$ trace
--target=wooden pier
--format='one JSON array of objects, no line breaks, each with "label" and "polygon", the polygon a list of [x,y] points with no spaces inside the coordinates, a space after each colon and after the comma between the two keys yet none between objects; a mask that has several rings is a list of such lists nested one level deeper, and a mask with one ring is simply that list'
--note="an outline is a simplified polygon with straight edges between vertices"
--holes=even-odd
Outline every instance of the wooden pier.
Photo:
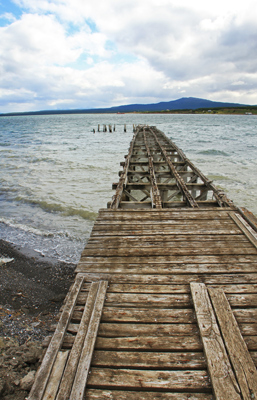
[{"label": "wooden pier", "polygon": [[101,399],[122,400],[222,400],[257,399],[257,230],[254,217],[238,208],[199,171],[177,146],[155,127],[139,126],[135,131],[118,183],[113,185],[116,191],[107,209],[101,209],[76,270],[76,278],[67,296],[54,334],[50,342],[28,400],[54,399],[59,400]]}]

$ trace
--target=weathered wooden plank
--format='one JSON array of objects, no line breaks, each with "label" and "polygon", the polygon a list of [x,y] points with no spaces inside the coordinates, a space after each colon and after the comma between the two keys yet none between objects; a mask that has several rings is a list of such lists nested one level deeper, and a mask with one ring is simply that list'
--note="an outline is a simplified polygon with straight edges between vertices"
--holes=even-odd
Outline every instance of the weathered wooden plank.
[{"label": "weathered wooden plank", "polygon": [[[160,285],[156,284],[155,285],[147,284],[125,284],[113,283],[108,285],[108,293],[139,293],[144,294],[148,293],[159,294],[175,294],[177,293],[186,294],[190,293],[190,284],[173,285],[175,284],[164,284]],[[256,285],[256,294],[257,292],[257,283]],[[254,285],[249,285],[250,286],[254,287]],[[247,285],[243,285],[246,287]]]},{"label": "weathered wooden plank", "polygon": [[125,222],[115,221],[112,222],[111,220],[100,222],[96,222],[93,228],[94,232],[103,230],[106,231],[120,231],[124,232],[129,231],[134,229],[135,231],[139,230],[161,230],[159,229],[168,230],[176,229],[178,230],[187,229],[191,229],[195,228],[195,232],[205,229],[209,226],[209,229],[214,231],[217,229],[234,229],[238,232],[240,232],[240,228],[231,220],[204,220],[186,220],[182,219],[180,220],[175,220],[153,221],[136,221],[132,223],[129,221]]},{"label": "weathered wooden plank", "polygon": [[153,159],[150,149],[148,145],[148,141],[145,134],[145,130],[143,133],[144,137],[144,143],[146,148],[149,164],[148,168],[150,177],[151,184],[151,188],[152,208],[156,207],[156,209],[161,209],[162,207],[162,201],[160,193],[158,186],[154,168]]},{"label": "weathered wooden plank", "polygon": [[[203,351],[202,343],[199,337],[195,336],[184,336],[186,337],[175,335],[177,336],[165,337],[141,337],[138,342],[137,338],[133,337],[123,338],[98,338],[96,342],[96,348],[103,350],[123,350],[127,351],[140,350],[150,350],[163,352],[164,351]],[[255,336],[243,336],[243,337],[248,349],[252,353],[257,351],[257,335]],[[71,349],[75,339],[75,335],[65,335],[63,343],[62,349]],[[47,337],[43,343],[44,347],[47,347],[52,337]]]},{"label": "weathered wooden plank", "polygon": [[[171,307],[172,305],[185,306],[191,304],[192,307],[191,295],[181,293],[177,294],[155,294],[149,293],[145,294],[139,293],[112,293],[108,292],[107,295],[105,304],[120,303],[124,304],[127,303],[132,303],[141,304],[142,307],[145,304],[150,304],[151,307],[161,305],[163,309],[165,306]],[[249,300],[256,297],[257,300],[257,295],[252,295],[248,295]],[[244,300],[247,295],[243,295]],[[83,292],[79,294],[83,296]],[[239,297],[241,295],[233,295]]]},{"label": "weathered wooden plank", "polygon": [[208,367],[212,383],[213,390],[217,399],[224,400],[230,399],[241,400],[240,391],[226,352],[226,350],[216,321],[215,316],[208,294],[206,286],[204,284],[192,283],[190,285],[198,323],[202,339]]},{"label": "weathered wooden plank", "polygon": [[46,389],[43,396],[43,400],[50,400],[55,399],[55,397],[57,393],[59,385],[65,366],[68,356],[70,352],[66,350],[67,351],[59,351],[54,364]]},{"label": "weathered wooden plank", "polygon": [[[166,294],[160,295],[156,294],[120,293],[108,293],[106,299],[105,306],[118,304],[124,307],[158,307],[162,308],[169,307],[177,308],[186,307],[192,307],[192,302],[190,294]],[[85,300],[87,296],[87,292],[81,292],[78,297],[77,304],[85,304]],[[240,300],[236,299],[237,303]]]},{"label": "weathered wooden plank", "polygon": [[233,213],[231,211],[230,216],[232,219],[242,231],[257,250],[257,233],[252,228],[239,214]]},{"label": "weathered wooden plank", "polygon": [[125,237],[107,236],[97,236],[91,237],[87,244],[86,248],[94,248],[104,246],[107,248],[120,248],[124,247],[124,237],[125,239],[128,246],[137,248],[139,244],[139,240],[142,244],[142,247],[155,247],[168,246],[175,247],[176,244],[180,248],[189,246],[194,247],[204,246],[213,247],[217,247],[217,243],[223,247],[228,247],[237,245],[242,245],[249,248],[253,247],[243,235],[230,235],[232,236],[224,235],[214,235],[179,235],[181,234],[172,235],[145,236],[140,235],[136,236],[131,236],[123,235]]},{"label": "weathered wooden plank", "polygon": [[[167,293],[172,294],[181,293],[186,294],[190,293],[190,284],[151,284],[132,284],[112,283],[108,285],[108,293],[153,293],[157,294],[161,293],[163,294]],[[208,287],[216,288],[220,288],[226,293],[232,293],[236,294],[245,293],[252,294],[257,293],[257,284],[216,284],[208,285]],[[82,289],[84,291],[88,291],[91,283],[84,283]]]},{"label": "weathered wooden plank", "polygon": [[257,397],[257,371],[243,339],[241,333],[227,299],[223,291],[218,289],[209,289],[209,291],[213,305],[226,346],[233,367],[244,399],[250,400]]},{"label": "weathered wooden plank", "polygon": [[249,255],[256,254],[257,256],[257,251],[254,247],[247,244],[241,244],[237,246],[217,246],[219,245],[210,247],[206,246],[202,246],[200,242],[197,246],[190,245],[188,242],[187,246],[167,246],[161,247],[159,244],[158,246],[144,247],[144,243],[139,244],[139,242],[137,247],[129,247],[124,243],[124,247],[111,248],[104,246],[86,247],[82,254],[82,259],[85,257],[98,257],[102,256],[109,257],[117,257],[121,256],[125,257],[138,256],[143,257],[160,256],[191,255]]},{"label": "weathered wooden plank", "polygon": [[257,284],[249,284],[245,283],[247,284],[226,284],[216,285],[212,284],[211,287],[214,288],[218,288],[222,289],[225,293],[257,293]]},{"label": "weathered wooden plank", "polygon": [[37,373],[36,378],[28,398],[30,400],[40,400],[42,397],[44,392],[55,361],[58,353],[62,345],[63,340],[65,332],[69,323],[76,301],[79,292],[84,280],[83,276],[78,276],[75,281],[69,294],[67,299],[56,329],[45,355],[40,368]]},{"label": "weathered wooden plank", "polygon": [[201,391],[210,391],[211,387],[208,375],[206,371],[157,371],[139,370],[99,368],[92,368],[88,381],[88,387],[106,388],[115,388],[119,389],[123,388],[138,389],[140,390],[145,389],[154,389],[179,390],[184,391],[188,390]]},{"label": "weathered wooden plank", "polygon": [[159,210],[153,209],[146,210],[142,213],[141,211],[131,209],[131,210],[114,209],[100,208],[98,211],[99,216],[118,216],[116,217],[123,216],[128,217],[139,214],[142,214],[151,219],[151,216],[154,215],[158,216],[163,214],[164,215],[175,215],[182,219],[181,215],[185,215],[185,214],[189,215],[191,214],[196,216],[200,214],[200,215],[210,217],[213,215],[218,217],[223,215],[223,214],[227,215],[231,211],[230,207],[215,208],[211,208],[207,210],[204,210],[185,208],[182,207],[181,209],[174,211],[163,209]]},{"label": "weathered wooden plank", "polygon": [[[112,261],[104,263],[81,261],[76,268],[76,272],[98,273],[100,274],[104,273],[109,274],[141,274],[145,275],[154,274],[158,271],[158,275],[165,275],[174,274],[174,282],[179,279],[175,274],[203,274],[234,273],[243,274],[252,273],[256,272],[256,263],[248,263],[242,264],[240,258],[240,263],[231,264],[229,265],[225,263],[216,264],[214,259],[212,258],[213,263],[206,263],[211,259],[205,260],[206,264],[188,264],[183,263],[184,259],[180,264],[177,256],[177,264],[173,264],[174,259],[170,260],[170,262],[163,262],[149,263],[149,260],[142,259],[142,262],[137,264],[122,262],[121,258],[117,258],[117,260]],[[192,262],[196,260],[188,260]]]},{"label": "weathered wooden plank", "polygon": [[242,294],[234,294],[228,293],[227,295],[227,299],[228,299],[231,306],[232,307],[257,307],[257,294],[250,294],[246,293]]},{"label": "weathered wooden plank", "polygon": [[92,360],[92,366],[95,367],[122,368],[133,368],[137,369],[141,368],[156,369],[205,369],[207,368],[206,360],[202,352],[172,352],[133,352],[111,351],[105,351],[95,350]]},{"label": "weathered wooden plank", "polygon": [[72,388],[69,400],[82,400],[83,398],[89,371],[91,361],[96,339],[100,321],[104,302],[107,288],[108,282],[104,281],[100,281],[93,310],[91,316],[83,348],[82,347],[81,355]]},{"label": "weathered wooden plank", "polygon": [[130,391],[110,390],[90,389],[86,389],[86,399],[89,400],[100,400],[98,399],[105,400],[213,400],[212,394],[204,393],[169,393],[138,391]]},{"label": "weathered wooden plank", "polygon": [[103,311],[102,318],[103,322],[112,322],[116,321],[125,322],[131,322],[158,323],[187,323],[191,324],[196,322],[194,310],[190,309],[169,309],[139,308],[105,307]]},{"label": "weathered wooden plank", "polygon": [[239,327],[243,336],[250,336],[257,335],[257,323],[239,323]]},{"label": "weathered wooden plank", "polygon": [[[184,336],[198,334],[198,328],[196,324],[149,324],[115,323],[101,323],[99,327],[99,336],[104,337],[117,337],[140,336],[157,336],[184,335]],[[70,323],[67,331],[74,334],[78,332],[79,324]]]},{"label": "weathered wooden plank", "polygon": [[150,228],[135,229],[131,228],[130,230],[123,231],[118,229],[114,230],[105,229],[101,230],[95,230],[93,229],[91,233],[91,237],[101,237],[99,236],[109,237],[113,236],[117,237],[121,236],[123,237],[136,236],[140,237],[141,236],[145,236],[162,235],[166,237],[168,235],[216,235],[229,235],[240,234],[241,232],[238,228],[234,226],[224,227],[224,226],[219,229],[213,230],[208,225],[205,227],[194,229],[194,227],[181,227],[175,226],[168,228],[163,228],[159,227],[158,229],[153,228],[149,229]]},{"label": "weathered wooden plank", "polygon": [[243,336],[245,342],[247,346],[249,351],[251,350],[252,351],[257,351],[257,335],[255,336]]},{"label": "weathered wooden plank", "polygon": [[165,209],[159,210],[153,209],[139,210],[135,209],[125,210],[120,209],[115,212],[111,209],[99,210],[98,216],[95,222],[113,221],[111,222],[118,221],[123,222],[127,221],[131,221],[131,223],[135,221],[157,221],[180,220],[184,220],[184,219],[197,221],[202,220],[223,220],[230,221],[229,213],[223,211],[219,208],[216,208],[215,211],[209,210],[210,211],[202,210],[175,210]]},{"label": "weathered wooden plank", "polygon": [[87,333],[97,294],[99,288],[100,282],[95,282],[90,285],[90,289],[87,298],[83,313],[81,315],[79,329],[74,342],[64,373],[62,379],[59,390],[56,400],[66,400],[69,396],[77,369],[79,361],[85,338]]},{"label": "weathered wooden plank", "polygon": [[[180,244],[186,246],[190,243],[196,244],[200,241],[205,244],[209,246],[215,246],[217,241],[222,245],[229,244],[234,245],[237,243],[249,243],[248,239],[242,234],[244,233],[239,234],[223,235],[216,234],[208,235],[200,235],[194,234],[190,235],[177,233],[179,234],[173,235],[155,235],[151,237],[147,236],[140,236],[140,241],[144,242],[144,246],[148,246],[155,245],[162,243],[165,245],[170,245]],[[90,237],[87,243],[86,247],[93,246],[98,244],[111,246],[116,247],[124,244],[124,237],[106,236],[99,236],[99,237],[95,235]],[[139,237],[134,235],[135,236],[126,236],[126,243],[131,246],[138,245]]]},{"label": "weathered wooden plank", "polygon": [[254,284],[257,280],[257,273],[249,272],[242,273],[242,269],[233,273],[229,273],[226,271],[219,273],[209,270],[209,273],[197,273],[192,272],[191,274],[187,272],[183,274],[175,274],[171,273],[161,274],[156,274],[156,270],[154,274],[127,274],[127,271],[120,273],[110,272],[105,273],[100,271],[96,272],[97,271],[91,272],[87,271],[87,266],[82,266],[79,264],[76,271],[84,276],[87,281],[91,282],[97,280],[108,280],[109,283],[120,282],[121,284],[125,283],[138,284],[179,284],[194,282],[201,282],[210,285],[221,284],[225,283],[230,284]]},{"label": "weathered wooden plank", "polygon": [[249,309],[233,309],[233,313],[238,323],[256,323],[257,319],[257,308],[251,308]]},{"label": "weathered wooden plank", "polygon": [[178,264],[182,263],[186,265],[187,264],[192,264],[196,263],[200,265],[201,264],[228,264],[232,265],[238,263],[240,263],[242,266],[246,264],[257,265],[256,255],[249,255],[199,255],[185,256],[181,255],[157,256],[152,255],[151,257],[144,256],[126,257],[92,257],[82,256],[80,263],[101,263],[106,264],[107,262],[113,264],[117,263],[120,264],[141,264],[148,263],[156,264],[171,263]]},{"label": "weathered wooden plank", "polygon": [[[166,309],[158,308],[137,308],[115,307],[104,307],[101,320],[103,322],[132,322],[157,323],[194,323],[196,322],[194,310],[190,309],[176,309],[164,308]],[[72,322],[78,322],[82,319],[83,307],[78,306],[75,310],[72,317]],[[248,320],[244,320],[241,322],[254,322],[248,318]]]}]

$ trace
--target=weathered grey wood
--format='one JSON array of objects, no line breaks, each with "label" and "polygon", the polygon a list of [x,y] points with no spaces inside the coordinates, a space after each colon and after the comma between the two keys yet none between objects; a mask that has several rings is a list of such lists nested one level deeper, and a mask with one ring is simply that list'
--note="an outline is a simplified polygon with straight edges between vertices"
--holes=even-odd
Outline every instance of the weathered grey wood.
[{"label": "weathered grey wood", "polygon": [[55,397],[57,393],[59,385],[65,366],[68,356],[70,352],[66,350],[67,351],[59,351],[54,364],[52,370],[46,389],[43,396],[43,400],[50,400],[55,399]]},{"label": "weathered grey wood", "polygon": [[95,350],[92,361],[92,366],[95,367],[122,368],[133,368],[164,369],[206,369],[207,366],[205,358],[202,352],[183,352],[185,353],[177,352],[173,353],[169,352],[132,352],[110,351]]},{"label": "weathered grey wood", "polygon": [[151,152],[148,145],[146,136],[144,131],[143,133],[144,137],[144,141],[147,152],[148,159],[149,163],[149,167],[150,177],[152,188],[151,187],[152,201],[152,207],[156,207],[157,209],[161,209],[162,207],[162,205],[161,196],[158,188],[157,181],[154,169],[153,160],[151,153]]},{"label": "weathered grey wood", "polygon": [[[158,211],[154,209],[144,210],[144,213],[145,217],[153,215],[153,216],[170,215],[175,215],[175,219],[177,217],[181,219],[183,214],[195,216],[199,215],[199,218],[206,217],[208,218],[217,215],[217,218],[224,216],[222,215],[228,216],[231,209],[230,207],[224,207],[220,208],[214,207],[208,210],[204,210],[189,208],[182,208],[179,210],[173,211],[165,209],[158,210]],[[98,210],[99,215],[108,216],[113,216],[114,218],[120,215],[125,217],[129,217],[138,214],[143,214],[138,210],[134,210],[110,209],[102,208]]]},{"label": "weathered grey wood", "polygon": [[96,247],[92,248],[88,247],[83,252],[83,258],[86,257],[99,256],[112,257],[117,256],[130,257],[134,255],[146,256],[151,257],[152,255],[156,256],[183,255],[199,255],[203,254],[210,255],[226,255],[230,254],[241,255],[251,255],[256,253],[257,256],[257,251],[253,247],[246,244],[230,247],[224,246],[218,246],[207,247],[203,247],[200,242],[197,246],[190,245],[189,242],[187,247],[183,246],[170,246],[172,247],[167,246],[161,247],[160,245],[156,246],[147,247],[143,247],[143,242],[141,247],[126,247],[125,242],[123,247],[113,248],[109,248],[105,246],[104,248]]},{"label": "weathered grey wood", "polygon": [[154,133],[152,129],[151,132],[154,136],[156,141],[159,146],[164,157],[170,169],[172,174],[175,178],[177,182],[177,184],[180,190],[183,194],[187,201],[188,205],[194,208],[198,208],[198,206],[195,200],[188,190],[187,184],[186,183],[180,176],[167,152],[162,145],[155,133]]},{"label": "weathered grey wood", "polygon": [[[98,338],[96,342],[95,348],[103,350],[131,350],[131,351],[140,349],[143,350],[168,351],[202,351],[202,343],[199,337],[193,336],[180,336],[176,335],[169,337],[142,337],[139,339],[134,337],[120,338]],[[252,353],[257,351],[257,335],[255,336],[243,336],[243,337],[248,349]],[[71,335],[66,335],[64,339],[62,349],[71,349],[74,342],[75,336]],[[43,345],[46,348],[50,342],[51,337],[49,337],[44,340]]]},{"label": "weathered grey wood", "polygon": [[[104,307],[102,318],[103,322],[131,322],[158,323],[194,323],[196,322],[194,310],[190,309],[165,309],[133,308],[111,307]],[[245,322],[241,317],[241,321]],[[249,322],[249,316],[247,321]]]},{"label": "weathered grey wood", "polygon": [[118,389],[121,387],[133,389],[153,389],[180,390],[184,391],[188,390],[201,391],[201,390],[210,391],[211,387],[209,380],[209,377],[206,371],[157,371],[139,370],[99,368],[92,368],[88,381],[88,387],[96,386],[98,388],[112,387]]},{"label": "weathered grey wood", "polygon": [[213,400],[212,395],[207,393],[167,393],[169,392],[163,393],[159,392],[131,391],[109,390],[90,389],[86,389],[86,399],[89,400],[100,400],[98,399],[105,400]]},{"label": "weathered grey wood", "polygon": [[[156,274],[157,269],[159,275],[180,274],[201,274],[236,273],[241,274],[256,273],[256,263],[247,263],[242,263],[242,258],[240,258],[240,262],[234,259],[234,264],[226,264],[227,258],[223,264],[220,257],[220,263],[218,263],[218,257],[214,258],[209,256],[205,258],[199,256],[198,260],[188,256],[188,262],[193,262],[192,264],[186,264],[186,258],[182,259],[178,257],[170,257],[164,261],[162,257],[154,263],[149,264],[149,259],[142,259],[142,263],[141,266],[138,259],[136,264],[132,263],[130,264],[128,260],[117,258],[117,260],[111,260],[105,263],[101,261],[101,262],[90,260],[90,262],[80,262],[76,269],[77,274],[87,272],[87,273],[126,274],[142,274],[146,275],[151,274]],[[194,264],[194,262],[199,261],[204,263]],[[174,281],[179,278],[174,276]],[[230,261],[233,261],[233,256]]]},{"label": "weathered grey wood", "polygon": [[114,209],[118,208],[119,206],[120,200],[121,202],[123,188],[126,183],[127,179],[127,172],[129,168],[131,158],[134,145],[138,132],[139,131],[136,131],[131,142],[129,152],[127,158],[126,156],[126,161],[124,167],[124,169],[119,181],[115,195],[113,197],[111,204],[111,208]]},{"label": "weathered grey wood", "polygon": [[59,351],[61,347],[64,337],[65,332],[70,321],[73,310],[75,306],[77,297],[84,280],[83,276],[78,276],[73,285],[66,302],[62,313],[53,336],[43,360],[40,368],[37,373],[36,378],[28,398],[30,400],[40,400],[43,395],[56,358]]},{"label": "weathered grey wood", "polygon": [[81,315],[81,319],[78,332],[75,339],[68,361],[63,375],[58,394],[55,400],[63,400],[68,399],[76,372],[84,342],[88,329],[90,320],[95,302],[97,293],[99,288],[100,282],[95,282],[90,285],[90,288],[83,314]]},{"label": "weathered grey wood", "polygon": [[253,398],[257,398],[257,372],[255,366],[244,341],[227,299],[223,291],[218,289],[209,289],[209,291],[214,309],[217,317],[224,341],[240,387],[244,400],[252,400]]},{"label": "weathered grey wood", "polygon": [[257,308],[252,308],[248,309],[248,308],[246,309],[233,309],[233,313],[238,323],[256,323],[257,319]]},{"label": "weathered grey wood", "polygon": [[114,271],[106,272],[97,271],[92,272],[88,272],[86,266],[79,265],[77,268],[77,272],[79,272],[85,276],[85,279],[90,282],[97,280],[106,280],[110,283],[118,282],[122,283],[149,284],[180,284],[194,282],[202,282],[211,285],[227,283],[228,284],[253,284],[257,281],[257,275],[256,273],[245,270],[245,273],[242,273],[242,269],[234,272],[235,273],[228,272],[227,270],[220,273],[214,271],[209,273],[193,272],[190,274],[188,271],[184,274],[175,274],[168,272],[165,274],[156,274],[156,272],[151,274],[144,273],[140,274],[132,273],[128,274],[123,272],[119,273],[115,273]]},{"label": "weathered grey wood", "polygon": [[70,396],[70,400],[78,400],[83,399],[84,393],[85,388],[88,377],[89,369],[91,361],[96,339],[101,316],[107,288],[108,282],[105,281],[101,281],[98,290],[97,294],[94,308],[92,312],[87,333],[81,355],[73,385]]},{"label": "weathered grey wood", "polygon": [[214,312],[209,298],[207,289],[204,284],[192,283],[190,285],[198,323],[202,339],[208,367],[212,383],[213,390],[215,394],[215,398],[221,400],[225,400],[229,399],[234,400],[241,400],[240,391],[229,360],[226,351],[218,326],[216,321]]},{"label": "weathered grey wood", "polygon": [[[192,303],[191,298],[189,294],[167,294],[163,295],[155,294],[121,293],[108,293],[105,304],[107,305],[105,306],[118,304],[124,307],[158,307],[162,308],[169,307],[177,308],[186,307],[192,307]],[[87,297],[87,292],[81,292],[78,297],[78,304],[84,304]],[[236,305],[241,299],[236,298]],[[255,296],[257,299],[257,294],[255,295],[248,295],[251,296]]]},{"label": "weathered grey wood", "polygon": [[249,240],[256,249],[257,249],[257,234],[247,223],[240,215],[232,212],[231,211],[230,216],[232,219],[238,226]]},{"label": "weathered grey wood", "polygon": [[[175,335],[173,336],[181,335],[186,336],[191,335],[198,334],[198,328],[196,324],[143,324],[121,323],[101,323],[99,327],[99,336],[104,337],[128,337],[129,335],[134,336],[155,336],[157,337]],[[74,324],[70,323],[68,328],[68,332],[75,334],[79,330],[78,324]]]}]

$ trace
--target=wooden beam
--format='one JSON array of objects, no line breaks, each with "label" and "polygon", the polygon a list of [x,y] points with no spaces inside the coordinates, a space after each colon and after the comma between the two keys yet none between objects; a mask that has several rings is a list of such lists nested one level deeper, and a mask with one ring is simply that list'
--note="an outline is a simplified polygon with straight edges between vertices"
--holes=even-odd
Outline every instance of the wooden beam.
[{"label": "wooden beam", "polygon": [[216,400],[241,400],[240,390],[228,357],[223,340],[220,333],[219,329],[207,290],[205,284],[197,283],[191,283],[190,286],[198,323],[207,361],[207,364]]},{"label": "wooden beam", "polygon": [[81,275],[76,278],[76,279],[69,294],[62,313],[53,336],[43,360],[40,369],[39,369],[34,383],[28,398],[28,400],[38,400],[42,399],[43,395],[51,373],[54,364],[59,351],[62,345],[64,339],[64,335],[70,321],[73,310],[74,309],[79,292],[83,283],[84,277]]},{"label": "wooden beam", "polygon": [[214,289],[210,288],[209,292],[211,299],[219,324],[224,341],[233,367],[242,393],[244,400],[248,400],[257,399],[257,372],[253,361],[250,355],[230,306],[228,301],[222,289]]},{"label": "wooden beam", "polygon": [[88,377],[90,365],[97,335],[103,307],[105,299],[108,282],[106,281],[100,281],[95,303],[90,320],[88,329],[81,355],[73,385],[69,400],[82,400],[84,396],[84,393]]}]

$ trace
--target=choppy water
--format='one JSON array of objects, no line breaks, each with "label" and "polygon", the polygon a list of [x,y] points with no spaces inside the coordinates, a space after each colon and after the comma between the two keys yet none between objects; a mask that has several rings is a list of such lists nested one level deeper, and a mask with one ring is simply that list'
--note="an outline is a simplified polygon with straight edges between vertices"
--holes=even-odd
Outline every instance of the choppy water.
[{"label": "choppy water", "polygon": [[[0,237],[17,245],[29,247],[45,255],[76,263],[89,235],[99,208],[105,207],[113,194],[111,189],[112,183],[118,181],[119,162],[123,161],[132,137],[132,124],[155,125],[176,143],[205,175],[214,181],[215,185],[224,189],[227,194],[238,206],[246,207],[257,215],[257,133],[256,129],[257,117],[253,116],[205,115],[139,115],[135,114],[113,115],[87,115],[65,115],[4,117],[0,117]],[[110,133],[99,132],[91,133],[100,124],[116,124],[116,132]],[[122,130],[127,123],[127,134]]]}]

